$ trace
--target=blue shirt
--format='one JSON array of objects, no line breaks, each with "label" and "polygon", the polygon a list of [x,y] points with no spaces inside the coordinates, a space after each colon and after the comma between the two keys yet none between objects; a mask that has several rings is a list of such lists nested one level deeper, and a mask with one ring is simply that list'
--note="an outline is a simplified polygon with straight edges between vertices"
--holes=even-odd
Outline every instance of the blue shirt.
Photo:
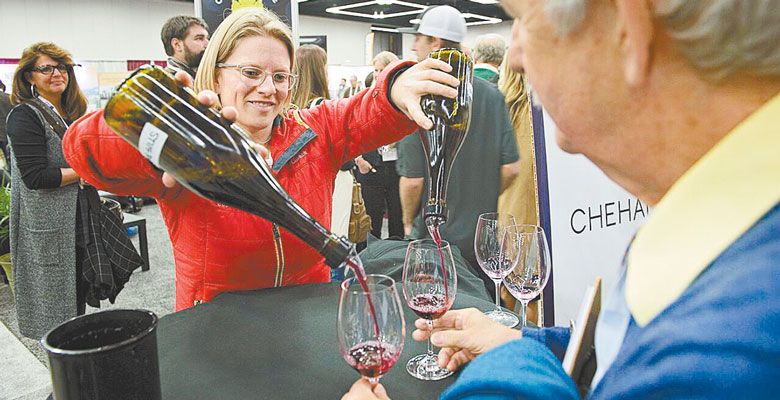
[{"label": "blue shirt", "polygon": [[[679,298],[645,326],[641,328],[632,317],[627,320],[623,339],[610,366],[600,368],[601,379],[590,392],[589,399],[764,399],[780,397],[780,204],[778,204],[714,260],[687,288]],[[442,395],[441,399],[501,399],[534,398],[577,399],[574,384],[563,371],[559,359],[550,349],[568,341],[567,337],[553,334],[546,328],[519,340],[508,343],[474,360],[463,372],[458,380]],[[605,311],[614,299],[625,302],[624,296],[611,296]],[[545,346],[532,338],[543,338]]]}]

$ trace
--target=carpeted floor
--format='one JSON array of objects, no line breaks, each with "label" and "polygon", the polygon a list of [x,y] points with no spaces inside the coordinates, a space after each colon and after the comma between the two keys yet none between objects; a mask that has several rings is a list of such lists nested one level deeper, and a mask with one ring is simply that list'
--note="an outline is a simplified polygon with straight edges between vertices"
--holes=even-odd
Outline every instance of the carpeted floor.
[{"label": "carpeted floor", "polygon": [[[87,307],[88,313],[111,308],[138,308],[151,310],[161,317],[172,312],[174,308],[174,265],[171,244],[157,205],[146,205],[136,215],[146,218],[147,231],[150,265],[150,271],[136,270],[123,290],[118,296],[115,304],[111,304],[107,301],[103,301],[100,309]],[[42,363],[46,364],[46,356],[36,340],[20,337],[16,319],[16,312],[10,286],[0,283],[0,320]],[[132,238],[135,245],[138,250],[138,234]]]}]

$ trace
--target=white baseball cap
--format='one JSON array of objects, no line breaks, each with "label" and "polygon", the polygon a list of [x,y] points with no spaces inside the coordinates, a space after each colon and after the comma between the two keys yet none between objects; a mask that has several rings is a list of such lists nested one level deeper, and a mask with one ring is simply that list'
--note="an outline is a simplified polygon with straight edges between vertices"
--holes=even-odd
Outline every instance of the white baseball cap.
[{"label": "white baseball cap", "polygon": [[465,39],[467,29],[465,19],[457,9],[448,5],[441,5],[427,8],[419,17],[420,21],[419,25],[415,28],[398,28],[399,32],[406,33],[417,34],[417,33],[448,40],[453,42],[460,43]]}]

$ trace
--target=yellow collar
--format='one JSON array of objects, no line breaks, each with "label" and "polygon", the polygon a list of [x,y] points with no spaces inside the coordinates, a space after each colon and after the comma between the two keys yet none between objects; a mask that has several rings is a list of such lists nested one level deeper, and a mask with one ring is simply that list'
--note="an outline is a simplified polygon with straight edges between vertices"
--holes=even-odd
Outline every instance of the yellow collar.
[{"label": "yellow collar", "polygon": [[627,304],[637,324],[644,326],[675,301],[708,265],[780,200],[780,95],[777,95],[737,126],[679,179],[656,206],[647,222],[638,233],[628,254],[625,293]]}]

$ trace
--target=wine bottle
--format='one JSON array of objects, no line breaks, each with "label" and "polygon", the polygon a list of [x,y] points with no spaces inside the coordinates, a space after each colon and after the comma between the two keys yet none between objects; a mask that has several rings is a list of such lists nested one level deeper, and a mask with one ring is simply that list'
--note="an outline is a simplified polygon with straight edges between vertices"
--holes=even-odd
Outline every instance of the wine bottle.
[{"label": "wine bottle", "polygon": [[325,258],[325,264],[337,268],[348,261],[356,265],[362,265],[357,257],[352,243],[333,234],[315,220],[289,196],[274,177],[266,163],[253,148],[248,135],[236,124],[223,120],[217,111],[200,104],[191,90],[182,86],[160,67],[148,65],[139,68],[121,84],[106,105],[104,116],[106,123],[117,133],[135,147],[158,168],[171,174],[186,188],[207,199],[257,215],[283,227],[315,249]]},{"label": "wine bottle", "polygon": [[452,66],[450,74],[460,80],[457,97],[453,99],[434,95],[426,95],[421,100],[422,111],[434,122],[431,130],[419,130],[427,162],[429,182],[428,191],[428,199],[423,211],[424,220],[430,231],[447,221],[446,197],[448,184],[453,164],[458,153],[465,139],[470,121],[473,92],[472,84],[473,62],[467,55],[458,50],[447,48],[432,52],[428,57],[444,61]]}]

